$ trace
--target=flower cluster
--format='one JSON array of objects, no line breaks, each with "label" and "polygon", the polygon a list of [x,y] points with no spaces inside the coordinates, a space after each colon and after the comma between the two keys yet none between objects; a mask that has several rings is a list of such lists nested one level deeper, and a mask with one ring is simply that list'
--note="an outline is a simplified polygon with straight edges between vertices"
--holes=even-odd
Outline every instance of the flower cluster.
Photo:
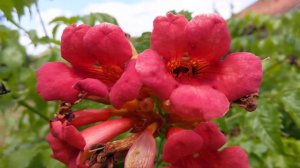
[{"label": "flower cluster", "polygon": [[[238,146],[222,148],[226,141],[226,137],[212,120],[224,116],[229,109],[231,103],[236,102],[249,111],[255,110],[255,102],[262,77],[261,60],[252,53],[242,52],[227,55],[230,48],[230,34],[224,19],[217,15],[199,15],[189,21],[183,16],[169,13],[165,16],[159,16],[154,21],[154,27],[151,37],[151,47],[141,53],[137,54],[134,48],[120,27],[106,22],[93,27],[86,25],[73,25],[66,28],[63,33],[61,41],[61,55],[70,65],[60,62],[51,62],[44,65],[37,71],[37,91],[42,98],[49,101],[60,101],[61,105],[56,117],[50,121],[50,132],[46,138],[52,149],[54,158],[62,162],[71,168],[97,167],[112,167],[117,163],[124,161],[124,167],[129,168],[141,167],[146,168],[154,167],[154,163],[159,161],[156,141],[163,142],[162,159],[166,167],[174,168],[195,167],[215,168],[220,167],[229,168],[234,167],[245,168],[249,167],[248,159],[246,153]],[[109,105],[104,109],[83,109],[76,111],[72,109],[74,105],[83,101],[94,101]]]}]

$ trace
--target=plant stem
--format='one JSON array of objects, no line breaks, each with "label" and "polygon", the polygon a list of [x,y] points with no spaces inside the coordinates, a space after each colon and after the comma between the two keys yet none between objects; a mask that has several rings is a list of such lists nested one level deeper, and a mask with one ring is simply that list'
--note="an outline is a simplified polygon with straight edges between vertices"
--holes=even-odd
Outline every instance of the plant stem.
[{"label": "plant stem", "polygon": [[161,155],[163,151],[163,145],[165,141],[165,140],[164,136],[158,136],[160,137],[160,141],[159,141],[157,154],[156,158],[155,165],[156,168],[161,167],[159,166],[162,162],[162,160]]},{"label": "plant stem", "polygon": [[38,111],[38,110],[31,106],[29,104],[22,100],[21,100],[17,102],[19,103],[19,104],[25,107],[35,114],[42,118],[43,119],[48,122],[50,119],[46,116]]},{"label": "plant stem", "polygon": [[[50,39],[47,32],[46,27],[41,15],[38,4],[37,2],[33,3],[35,4],[36,10],[38,14],[40,22],[42,26],[45,36],[49,39]],[[52,46],[50,42],[49,43],[49,48],[52,49]]]}]

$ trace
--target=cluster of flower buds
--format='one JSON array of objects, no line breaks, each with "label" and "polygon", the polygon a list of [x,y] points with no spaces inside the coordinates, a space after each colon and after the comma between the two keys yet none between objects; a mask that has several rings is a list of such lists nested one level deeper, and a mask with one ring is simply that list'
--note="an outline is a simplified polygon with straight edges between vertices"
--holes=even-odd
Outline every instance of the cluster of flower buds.
[{"label": "cluster of flower buds", "polygon": [[[229,109],[231,103],[236,102],[242,107],[249,111],[255,110],[256,104],[255,100],[261,83],[262,75],[262,69],[261,60],[252,53],[242,52],[227,55],[230,48],[230,33],[224,19],[217,15],[199,15],[188,21],[184,16],[169,13],[165,16],[159,16],[154,21],[154,27],[151,37],[151,48],[138,54],[120,27],[105,22],[93,27],[86,25],[73,25],[66,28],[63,33],[61,41],[61,55],[70,65],[60,62],[51,62],[44,65],[37,71],[37,91],[42,98],[48,101],[61,101],[61,106],[54,119],[50,120],[50,132],[46,138],[52,149],[54,158],[62,162],[71,168],[81,168],[90,167],[94,168],[111,167],[123,163],[125,168],[152,168],[157,163],[163,163],[166,167],[175,168],[197,168],[201,167],[210,168],[245,168],[249,167],[248,158],[242,148],[237,146],[222,148],[226,141],[226,137],[219,129],[213,120],[224,116]],[[83,109],[76,111],[72,110],[73,105],[83,101],[94,101],[109,105],[104,109]],[[157,145],[158,141],[162,146]]]}]

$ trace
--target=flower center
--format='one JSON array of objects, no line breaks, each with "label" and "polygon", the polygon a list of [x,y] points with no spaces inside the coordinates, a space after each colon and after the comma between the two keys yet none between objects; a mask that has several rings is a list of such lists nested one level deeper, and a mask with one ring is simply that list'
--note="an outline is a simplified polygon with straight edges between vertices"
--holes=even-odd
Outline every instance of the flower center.
[{"label": "flower center", "polygon": [[98,79],[102,82],[110,86],[111,85],[113,85],[120,77],[123,72],[123,69],[120,67],[116,65],[98,65],[94,64],[96,65],[82,66],[76,66],[76,70],[78,70],[83,73],[83,75],[87,76],[88,77]]},{"label": "flower center", "polygon": [[209,64],[201,60],[195,58],[191,59],[191,58],[187,56],[183,56],[181,59],[177,59],[169,61],[167,64],[168,69],[171,74],[176,78],[189,77],[194,77],[198,75],[202,69],[206,67]]}]

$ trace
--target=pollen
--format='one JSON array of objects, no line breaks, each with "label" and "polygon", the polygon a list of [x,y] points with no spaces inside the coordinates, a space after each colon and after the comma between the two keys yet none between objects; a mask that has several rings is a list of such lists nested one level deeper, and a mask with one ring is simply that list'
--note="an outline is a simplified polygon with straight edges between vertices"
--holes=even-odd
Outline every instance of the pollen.
[{"label": "pollen", "polygon": [[89,77],[93,78],[98,79],[104,83],[108,85],[113,85],[120,77],[124,70],[120,67],[116,65],[98,65],[96,64],[92,66],[86,66],[76,67],[76,69],[82,72],[88,76]]},{"label": "pollen", "polygon": [[180,59],[178,59],[172,60],[167,63],[167,67],[170,73],[176,78],[187,77],[187,76],[190,77],[197,76],[201,71],[203,69],[208,65],[208,63],[196,58],[191,58],[187,56],[184,56]]}]

